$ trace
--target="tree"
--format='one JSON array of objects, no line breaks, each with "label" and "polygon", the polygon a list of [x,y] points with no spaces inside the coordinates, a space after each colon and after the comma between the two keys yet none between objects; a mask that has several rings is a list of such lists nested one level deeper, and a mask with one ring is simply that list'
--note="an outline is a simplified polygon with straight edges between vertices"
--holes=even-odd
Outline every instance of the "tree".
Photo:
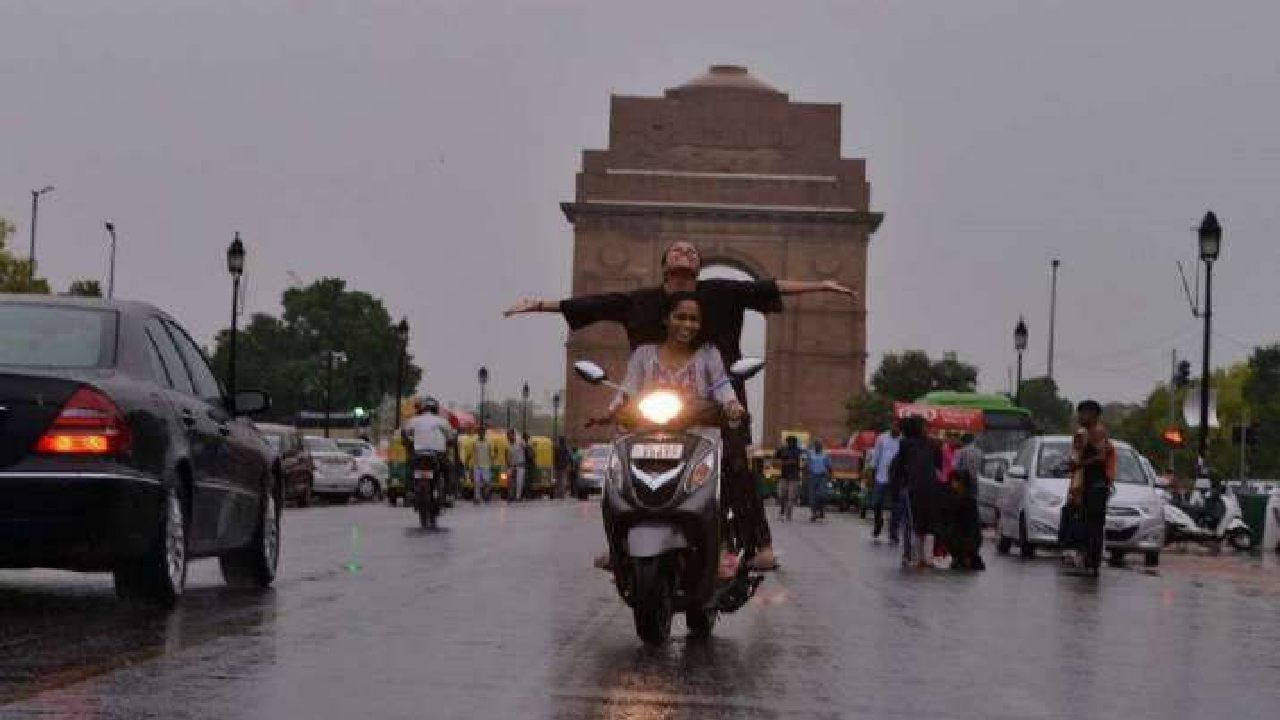
[{"label": "tree", "polygon": [[924,351],[908,350],[900,353],[886,353],[871,379],[871,386],[875,393],[895,400],[912,401],[933,389],[932,364],[928,356]]},{"label": "tree", "polygon": [[846,427],[851,433],[863,430],[880,430],[888,427],[893,418],[893,399],[868,390],[850,397],[846,404]]},{"label": "tree", "polygon": [[1056,382],[1047,377],[1025,379],[1020,387],[1019,401],[1021,406],[1031,411],[1033,420],[1040,431],[1047,433],[1058,433],[1070,431],[1073,411],[1071,402],[1060,396]]},{"label": "tree", "polygon": [[94,297],[101,298],[103,295],[99,281],[90,279],[79,279],[72,282],[66,294],[67,296],[90,297]]},{"label": "tree", "polygon": [[[328,351],[343,353],[346,359],[335,362],[332,377],[332,394],[329,405],[332,412],[346,412],[357,406],[367,408],[379,406],[385,396],[394,396],[400,347],[393,323],[382,302],[366,292],[346,290],[345,280],[326,277],[306,287],[286,290],[283,295],[284,315],[280,318],[256,313],[237,335],[237,387],[267,390],[273,397],[272,417],[287,420],[303,410],[323,410],[325,399]],[[228,362],[229,329],[222,330],[215,339],[214,363],[225,379]],[[401,395],[408,396],[417,388],[422,372],[407,355]]]},{"label": "tree", "polygon": [[931,391],[940,390],[971,392],[976,388],[978,371],[976,367],[960,361],[954,352],[945,353],[942,359],[935,362],[922,350],[908,350],[900,353],[887,353],[871,378],[871,387],[876,393],[895,400],[912,401]]},{"label": "tree", "polygon": [[1252,475],[1256,477],[1280,477],[1280,344],[1255,348],[1247,361],[1250,373],[1242,388],[1242,394],[1251,413],[1251,418],[1258,422],[1259,442],[1251,459]]},{"label": "tree", "polygon": [[31,259],[18,260],[7,248],[9,240],[16,228],[4,218],[0,216],[0,292],[47,294],[51,291],[47,279],[36,277],[33,281],[30,277]]},{"label": "tree", "polygon": [[959,361],[955,352],[946,352],[942,359],[933,363],[930,368],[930,373],[933,390],[941,390],[961,392],[972,392],[976,391],[978,372],[976,367]]}]

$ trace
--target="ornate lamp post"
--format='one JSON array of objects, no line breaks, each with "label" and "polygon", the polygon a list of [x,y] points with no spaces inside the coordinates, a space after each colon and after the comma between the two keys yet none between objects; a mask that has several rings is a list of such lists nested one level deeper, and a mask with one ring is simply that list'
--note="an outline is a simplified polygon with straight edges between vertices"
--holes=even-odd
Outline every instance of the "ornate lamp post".
[{"label": "ornate lamp post", "polygon": [[114,281],[115,271],[116,249],[117,241],[116,230],[113,222],[108,221],[103,224],[110,237],[110,251],[109,272],[106,298],[112,299],[114,294]]},{"label": "ornate lamp post", "polygon": [[1200,418],[1198,454],[1202,467],[1207,469],[1208,419],[1210,392],[1210,363],[1212,300],[1212,274],[1213,266],[1220,254],[1222,229],[1214,213],[1211,211],[1206,213],[1197,231],[1200,259],[1205,263],[1205,299],[1203,311],[1204,327],[1202,372],[1200,391]]},{"label": "ornate lamp post", "polygon": [[[236,364],[238,304],[240,283],[244,268],[246,252],[238,230],[226,253],[227,268],[232,277],[233,287],[231,302],[231,325],[230,340],[228,348],[228,376],[226,381],[230,403],[234,412],[236,389]],[[113,230],[109,223],[108,228]]]},{"label": "ornate lamp post", "polygon": [[401,406],[407,350],[407,342],[409,334],[409,325],[403,316],[395,328],[396,337],[398,344],[398,359],[396,379],[395,402],[395,420],[394,427],[397,432],[397,437],[401,426]]},{"label": "ornate lamp post", "polygon": [[480,389],[480,425],[487,427],[486,418],[486,386],[489,379],[489,372],[486,367],[482,366],[477,370],[477,379]]},{"label": "ornate lamp post", "polygon": [[522,434],[527,434],[528,429],[527,424],[528,406],[530,394],[530,389],[528,383],[526,382],[522,385],[521,394],[522,398],[521,417]]},{"label": "ornate lamp post", "polygon": [[558,430],[558,412],[561,401],[561,395],[559,391],[556,391],[552,396],[551,400],[553,408],[553,431],[552,435],[553,441],[558,443],[559,439]]},{"label": "ornate lamp post", "polygon": [[1021,386],[1023,381],[1023,356],[1027,346],[1028,340],[1028,330],[1024,320],[1021,316],[1014,330],[1014,343],[1017,354],[1017,369],[1015,391],[1015,404],[1020,405]]}]

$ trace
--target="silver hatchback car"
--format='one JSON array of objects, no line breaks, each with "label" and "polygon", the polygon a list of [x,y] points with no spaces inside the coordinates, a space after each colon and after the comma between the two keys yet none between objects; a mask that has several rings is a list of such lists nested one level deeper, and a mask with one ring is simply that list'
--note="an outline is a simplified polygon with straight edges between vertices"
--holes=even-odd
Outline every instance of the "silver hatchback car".
[{"label": "silver hatchback car", "polygon": [[[997,551],[1004,554],[1016,543],[1023,557],[1033,557],[1037,547],[1057,547],[1061,512],[1068,489],[1067,465],[1071,450],[1071,438],[1066,436],[1045,436],[1028,439],[1020,448],[1005,476],[997,534]],[[1127,443],[1114,441],[1117,453],[1117,475],[1113,494],[1108,503],[1106,521],[1106,547],[1112,562],[1119,564],[1128,553],[1142,553],[1147,566],[1157,566],[1165,535],[1164,501],[1155,484],[1156,479],[1147,462]]]}]

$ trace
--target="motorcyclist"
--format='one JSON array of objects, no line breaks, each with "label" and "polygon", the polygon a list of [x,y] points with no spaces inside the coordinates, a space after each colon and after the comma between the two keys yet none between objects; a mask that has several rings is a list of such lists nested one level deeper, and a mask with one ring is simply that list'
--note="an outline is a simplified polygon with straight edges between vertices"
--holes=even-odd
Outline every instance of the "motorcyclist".
[{"label": "motorcyclist", "polygon": [[[697,279],[703,263],[701,253],[692,243],[681,241],[669,246],[662,258],[663,282],[660,287],[577,297],[556,301],[527,299],[508,309],[505,315],[541,312],[561,313],[573,331],[601,321],[616,322],[624,326],[632,351],[641,345],[662,342],[666,335],[662,310],[667,296],[680,291],[696,292],[702,304],[703,336],[718,350],[725,365],[730,366],[741,358],[740,337],[746,310],[775,314],[783,309],[782,295],[828,292],[854,296],[854,291],[834,281]],[[744,523],[749,552],[756,570],[775,567],[770,531],[748,462],[746,450],[751,441],[749,426],[744,422],[736,431],[724,433],[725,487],[726,499]],[[746,407],[745,386],[736,380],[732,385],[741,406]]]},{"label": "motorcyclist", "polygon": [[[434,397],[426,396],[416,402],[417,414],[404,425],[403,432],[413,450],[413,460],[412,467],[416,468],[422,463],[428,463],[433,470],[437,481],[443,481],[446,464],[445,460],[448,447],[455,437],[454,429],[445,418],[441,417],[439,403]],[[439,509],[433,509],[433,517],[431,521],[434,526],[434,515]]]}]

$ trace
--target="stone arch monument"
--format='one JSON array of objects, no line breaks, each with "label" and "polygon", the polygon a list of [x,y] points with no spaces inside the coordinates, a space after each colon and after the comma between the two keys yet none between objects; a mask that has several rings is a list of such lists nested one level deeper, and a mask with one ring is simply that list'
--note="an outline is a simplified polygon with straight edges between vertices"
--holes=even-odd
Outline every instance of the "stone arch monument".
[{"label": "stone arch monument", "polygon": [[[870,211],[865,159],[840,157],[840,105],[825,103],[798,103],[736,66],[712,66],[708,72],[657,97],[611,96],[609,149],[584,151],[574,200],[561,206],[574,231],[573,295],[625,290],[661,284],[660,254],[672,241],[693,241],[703,252],[704,264],[730,265],[758,278],[835,279],[859,291],[857,300],[827,294],[785,298],[786,312],[766,317],[766,349],[769,366],[764,392],[765,436],[756,440],[773,446],[783,429],[804,428],[825,439],[844,436],[844,399],[864,387],[866,356],[866,263],[868,242],[883,216]],[[622,328],[601,324],[572,334],[567,343],[565,431],[578,442],[601,441],[604,432],[584,429],[585,420],[604,411],[610,392],[583,383],[573,374],[572,363],[584,357],[601,361],[613,376],[624,372],[628,349]]]}]

